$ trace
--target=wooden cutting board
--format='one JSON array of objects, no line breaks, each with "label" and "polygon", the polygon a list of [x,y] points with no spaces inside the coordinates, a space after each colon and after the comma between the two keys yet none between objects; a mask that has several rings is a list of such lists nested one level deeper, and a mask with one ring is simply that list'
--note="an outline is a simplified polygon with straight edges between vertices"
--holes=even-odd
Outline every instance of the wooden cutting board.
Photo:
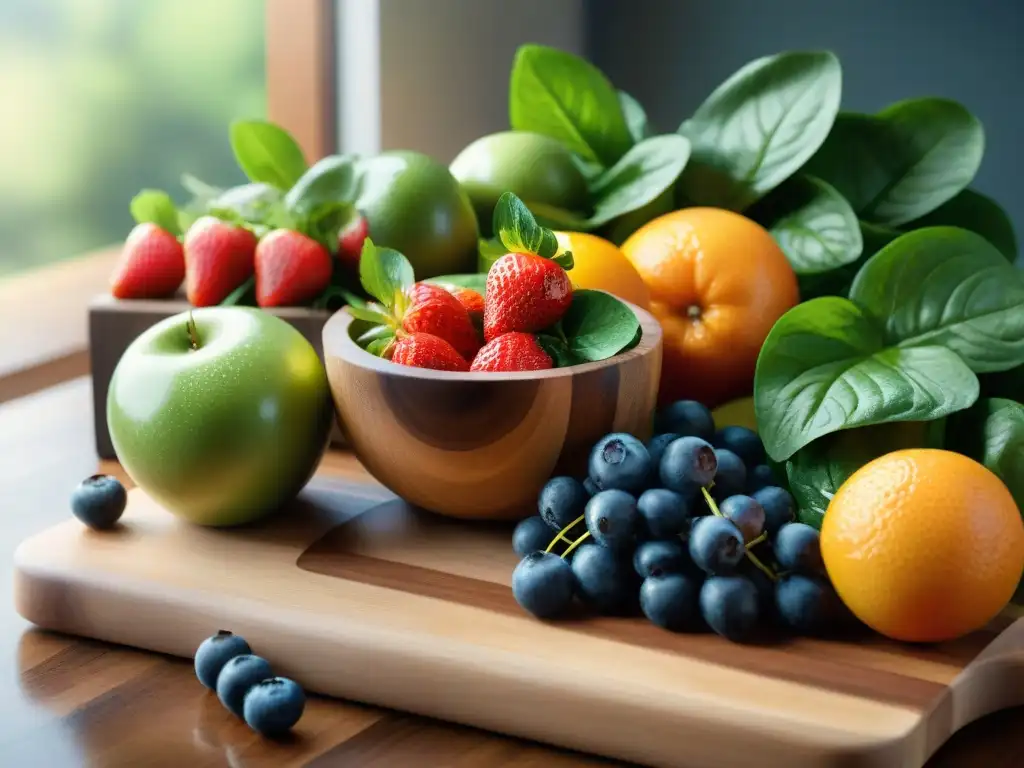
[{"label": "wooden cutting board", "polygon": [[108,533],[91,532],[72,519],[24,542],[15,555],[17,609],[30,622],[51,629],[190,658],[201,640],[223,628],[240,634],[281,673],[320,693],[399,709],[615,758],[656,766],[875,766],[888,768],[919,767],[957,728],[987,713],[1024,702],[1024,621],[1001,616],[989,629],[953,643],[926,647],[899,645],[868,634],[842,642],[801,639],[757,646],[732,644],[709,634],[675,635],[640,619],[598,618],[542,623],[521,612],[508,589],[516,558],[510,547],[510,527],[455,522],[414,510],[376,486],[315,480],[289,511],[262,525],[230,532],[195,527],[180,522],[135,489],[120,528]]}]

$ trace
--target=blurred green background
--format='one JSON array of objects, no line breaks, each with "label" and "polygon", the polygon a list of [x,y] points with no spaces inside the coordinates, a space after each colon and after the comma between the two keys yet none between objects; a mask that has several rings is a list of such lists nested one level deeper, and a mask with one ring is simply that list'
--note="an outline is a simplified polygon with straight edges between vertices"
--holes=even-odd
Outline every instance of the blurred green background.
[{"label": "blurred green background", "polygon": [[121,240],[132,226],[127,204],[142,187],[164,188],[182,203],[187,198],[178,181],[185,170],[211,183],[228,185],[243,180],[231,157],[227,124],[236,117],[264,117],[266,110],[263,0],[0,0],[0,277]]}]

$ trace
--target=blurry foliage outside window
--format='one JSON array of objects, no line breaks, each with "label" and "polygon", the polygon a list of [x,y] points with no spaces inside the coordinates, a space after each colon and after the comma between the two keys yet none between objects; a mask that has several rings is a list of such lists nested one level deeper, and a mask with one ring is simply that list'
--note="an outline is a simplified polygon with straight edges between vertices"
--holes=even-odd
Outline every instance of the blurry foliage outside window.
[{"label": "blurry foliage outside window", "polygon": [[0,0],[0,277],[123,240],[133,223],[127,210],[131,197],[144,187],[164,188],[182,203],[187,197],[179,182],[182,172],[191,172],[211,183],[228,185],[242,181],[228,144],[228,124],[236,117],[264,117],[266,110],[263,0]]}]

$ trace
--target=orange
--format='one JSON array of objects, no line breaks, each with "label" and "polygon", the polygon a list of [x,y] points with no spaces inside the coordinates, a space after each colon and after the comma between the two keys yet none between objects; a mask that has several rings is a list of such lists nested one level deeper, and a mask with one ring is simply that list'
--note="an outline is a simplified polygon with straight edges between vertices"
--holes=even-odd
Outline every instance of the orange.
[{"label": "orange", "polygon": [[660,216],[644,225],[628,238],[621,248],[651,291],[651,311],[660,321],[664,331],[662,376],[659,398],[663,403],[683,398],[696,399],[711,407],[751,393],[756,359],[767,334],[778,318],[799,301],[796,277],[782,251],[765,228],[737,213],[717,208],[687,208]]},{"label": "orange", "polygon": [[940,449],[908,449],[892,452],[866,464],[847,479],[834,496],[824,516],[821,532],[821,550],[827,572],[841,599],[862,622],[892,639],[914,642],[936,642],[954,639],[984,626],[1004,608],[1012,596],[1024,570],[1024,524],[1010,492],[994,473],[967,456]]},{"label": "orange", "polygon": [[594,235],[576,232],[555,232],[560,251],[567,250],[572,251],[574,264],[568,274],[574,286],[578,288],[602,290],[613,294],[626,301],[645,309],[649,308],[650,292],[637,271],[618,247],[609,241]]}]

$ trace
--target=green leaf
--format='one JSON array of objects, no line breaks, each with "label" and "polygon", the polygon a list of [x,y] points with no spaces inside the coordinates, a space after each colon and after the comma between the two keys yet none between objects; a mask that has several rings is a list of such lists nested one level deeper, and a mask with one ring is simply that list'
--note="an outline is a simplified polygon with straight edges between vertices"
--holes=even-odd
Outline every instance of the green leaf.
[{"label": "green leaf", "polygon": [[415,280],[413,268],[407,259],[399,252],[389,248],[377,248],[369,237],[365,239],[361,254],[359,268],[360,281],[365,291],[390,310],[394,307],[397,295],[412,286]]},{"label": "green leaf", "polygon": [[359,309],[368,306],[364,300],[347,289],[340,285],[332,283],[326,287],[322,293],[315,299],[312,305],[313,309],[328,309],[334,304],[345,305]]},{"label": "green leaf", "polygon": [[181,233],[179,226],[178,211],[172,199],[166,192],[152,189],[144,189],[133,198],[130,204],[130,211],[136,223],[151,223],[178,237]]},{"label": "green leaf", "polygon": [[615,163],[633,143],[615,88],[597,68],[578,56],[546,46],[527,44],[516,51],[511,74],[509,111],[511,129],[519,131],[530,131],[554,138],[587,160],[609,166]]},{"label": "green leaf", "polygon": [[633,96],[620,89],[617,93],[620,105],[630,134],[634,142],[638,143],[651,136],[651,130],[646,112],[641,104]]},{"label": "green leaf", "polygon": [[954,417],[949,432],[947,447],[974,458],[996,474],[1009,489],[1019,509],[1024,515],[1024,405],[1012,399],[1000,398],[980,399],[975,406]]},{"label": "green leaf", "polygon": [[611,168],[596,181],[590,189],[594,199],[594,213],[587,222],[591,228],[600,226],[618,217],[641,208],[650,203],[675,183],[690,157],[690,143],[683,137],[672,133],[643,140],[634,146]]},{"label": "green leaf", "polygon": [[390,349],[394,343],[395,337],[391,335],[375,339],[369,342],[366,347],[366,351],[378,357],[387,357]]},{"label": "green leaf", "polygon": [[362,307],[350,305],[345,308],[351,315],[357,319],[380,325],[389,325],[391,320],[390,316],[377,309],[374,309],[369,306]]},{"label": "green leaf", "polygon": [[843,429],[895,421],[929,420],[969,407],[978,398],[979,384],[976,376],[956,353],[942,346],[887,347],[883,327],[852,301],[836,297],[823,297],[797,305],[779,319],[767,337],[757,360],[754,387],[754,401],[759,431],[769,456],[780,462],[818,438]]},{"label": "green leaf", "polygon": [[358,187],[354,158],[348,155],[342,156],[335,155],[323,158],[308,169],[288,191],[283,200],[289,210],[302,213],[308,212],[326,204],[353,203]]},{"label": "green leaf", "polygon": [[209,184],[199,179],[191,174],[185,173],[180,176],[180,182],[183,188],[187,191],[198,201],[207,201],[213,199],[225,191],[223,189]]},{"label": "green leaf", "polygon": [[629,307],[612,295],[601,291],[584,289],[573,292],[572,303],[560,323],[570,352],[577,358],[584,361],[597,361],[609,358],[620,352],[633,341],[640,327],[638,318]]},{"label": "green leaf", "polygon": [[425,282],[446,286],[450,286],[467,288],[475,291],[483,295],[486,288],[486,273],[474,273],[470,274],[457,274],[440,276],[427,279]]},{"label": "green leaf", "polygon": [[292,221],[284,222],[274,221],[274,217],[279,211],[283,212],[280,205],[282,198],[280,190],[266,183],[250,183],[226,189],[206,202],[206,210],[212,212],[220,212],[222,216],[227,212],[234,214],[243,221],[263,223],[273,226],[289,226]]},{"label": "green leaf", "polygon": [[825,140],[839,109],[842,77],[839,60],[830,52],[806,52],[794,51],[761,58],[747,64],[718,87],[679,129],[693,144],[692,157],[681,178],[679,192],[688,203],[743,210],[794,173],[815,153]]},{"label": "green leaf", "polygon": [[951,100],[935,98],[922,98],[898,102],[874,115],[841,113],[820,151],[810,161],[806,170],[832,184],[850,203],[861,218],[873,223],[898,226],[924,216],[955,196],[973,180],[982,159],[985,140],[981,123],[963,106]]},{"label": "green leaf", "polygon": [[818,274],[836,269],[856,261],[863,250],[863,239],[857,216],[845,199],[832,187],[823,181],[811,176],[800,175],[790,178],[749,211],[753,218],[767,227],[798,275]]},{"label": "green leaf", "polygon": [[821,273],[798,274],[801,301],[805,301],[823,296],[848,296],[850,288],[856,275],[869,258],[902,234],[899,230],[859,221],[859,225],[863,245],[861,255],[854,261],[846,265]]},{"label": "green leaf", "polygon": [[356,321],[362,328],[366,328],[357,337],[357,343],[364,346],[377,339],[389,339],[394,337],[395,331],[393,327],[382,325],[371,325],[367,329],[365,321]]},{"label": "green leaf", "polygon": [[955,226],[970,230],[982,236],[996,247],[1012,264],[1017,258],[1018,246],[1014,228],[1006,212],[992,199],[971,189],[964,189],[954,197],[933,211],[907,225],[907,229],[915,229],[931,226]]},{"label": "green leaf", "polygon": [[798,504],[798,520],[819,529],[822,519],[833,496],[846,479],[866,463],[886,453],[907,448],[927,447],[931,444],[927,433],[931,422],[901,422],[850,429],[824,436],[797,451],[785,464],[785,471],[790,490]]},{"label": "green leaf", "polygon": [[315,205],[310,209],[303,219],[299,220],[294,228],[298,229],[320,243],[332,253],[337,252],[340,232],[359,214],[353,204],[341,201],[326,201]]},{"label": "green leaf", "polygon": [[494,209],[493,230],[507,252],[522,252],[535,254],[547,258],[553,257],[558,252],[558,244],[553,231],[539,225],[526,205],[514,193],[506,192],[500,196]]},{"label": "green leaf", "polygon": [[850,298],[881,321],[885,344],[904,348],[939,345],[956,352],[975,373],[1002,370],[1024,363],[1024,272],[1014,268],[993,245],[976,233],[953,227],[931,227],[904,234],[876,254],[861,268],[851,288]]},{"label": "green leaf", "polygon": [[307,164],[301,149],[292,136],[279,126],[264,120],[234,121],[229,128],[230,142],[237,163],[251,181],[267,183],[283,191],[290,189],[300,179],[307,169]]},{"label": "green leaf", "polygon": [[544,333],[537,335],[537,340],[540,345],[551,358],[556,368],[562,368],[580,364],[585,361],[578,358],[569,348],[566,341],[555,336]]},{"label": "green leaf", "polygon": [[251,276],[221,301],[220,306],[256,306],[255,293],[255,275]]}]

